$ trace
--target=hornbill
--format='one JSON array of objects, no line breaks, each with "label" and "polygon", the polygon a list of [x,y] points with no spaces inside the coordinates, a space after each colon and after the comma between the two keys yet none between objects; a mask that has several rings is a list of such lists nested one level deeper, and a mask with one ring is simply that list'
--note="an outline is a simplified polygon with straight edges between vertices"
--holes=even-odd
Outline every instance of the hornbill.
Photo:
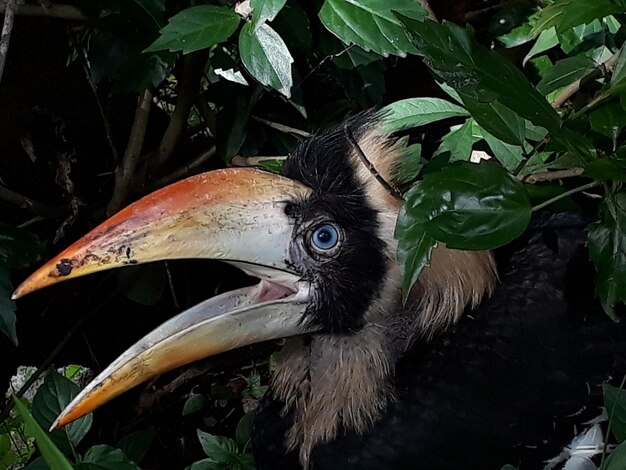
[{"label": "hornbill", "polygon": [[496,260],[492,252],[453,250],[439,243],[404,304],[402,300],[394,229],[401,203],[385,184],[393,180],[401,148],[396,138],[382,132],[378,113],[367,112],[303,141],[284,163],[283,176],[249,168],[230,168],[197,175],[165,187],[128,206],[44,265],[16,289],[15,298],[56,282],[115,267],[174,258],[211,258],[225,261],[260,279],[258,284],[218,295],[170,319],[127,350],[78,395],[58,418],[54,426],[67,424],[134,386],[165,371],[223,351],[266,340],[287,338],[268,394],[255,421],[252,439],[259,468],[365,469],[402,468],[441,469],[500,469],[506,462],[528,469],[540,468],[601,412],[603,382],[620,379],[626,371],[626,328],[605,318],[593,299],[592,274],[584,247],[584,221],[577,215],[538,215],[524,235]]}]

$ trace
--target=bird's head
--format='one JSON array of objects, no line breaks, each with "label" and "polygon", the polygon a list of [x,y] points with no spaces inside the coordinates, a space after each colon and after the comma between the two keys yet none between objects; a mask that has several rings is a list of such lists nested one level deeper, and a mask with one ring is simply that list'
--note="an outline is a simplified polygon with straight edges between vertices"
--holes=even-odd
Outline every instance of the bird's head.
[{"label": "bird's head", "polygon": [[491,256],[485,252],[467,252],[437,247],[404,307],[401,302],[400,275],[393,233],[401,202],[393,188],[394,169],[401,151],[397,141],[382,132],[378,115],[367,112],[302,142],[285,163],[282,176],[248,168],[233,168],[201,174],[173,184],[142,198],[109,219],[36,271],[15,290],[15,298],[60,281],[111,268],[165,259],[208,258],[223,260],[260,279],[257,285],[221,294],[175,316],[132,346],[90,383],[62,413],[53,426],[69,423],[132,387],[166,371],[211,355],[264,340],[293,337],[286,345],[272,391],[296,417],[288,438],[289,447],[299,447],[304,462],[312,446],[332,438],[340,428],[364,431],[393,398],[389,383],[395,362],[416,338],[425,338],[455,321],[468,304],[474,304],[495,285],[495,270]]}]

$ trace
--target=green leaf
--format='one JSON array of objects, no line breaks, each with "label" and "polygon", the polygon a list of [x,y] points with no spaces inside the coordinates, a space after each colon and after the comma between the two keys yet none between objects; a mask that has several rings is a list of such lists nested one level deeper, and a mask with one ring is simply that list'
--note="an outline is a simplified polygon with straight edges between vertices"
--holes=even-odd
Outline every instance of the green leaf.
[{"label": "green leaf", "polygon": [[395,184],[400,186],[408,183],[416,179],[424,164],[421,155],[422,146],[419,144],[408,145],[408,137],[398,144],[403,146],[400,156],[392,173]]},{"label": "green leaf", "polygon": [[186,400],[184,404],[182,412],[182,416],[187,416],[201,411],[204,406],[206,402],[206,398],[203,394],[191,393]]},{"label": "green leaf", "polygon": [[16,317],[15,313],[16,309],[16,305],[11,299],[13,288],[10,278],[10,271],[0,264],[0,329],[17,347],[18,343],[16,332]]},{"label": "green leaf", "polygon": [[616,145],[618,136],[626,125],[626,112],[619,104],[613,103],[604,106],[593,111],[589,116],[589,121],[592,129],[608,137]]},{"label": "green leaf", "polygon": [[96,445],[89,448],[77,466],[76,469],[105,470],[140,470],[138,466],[133,463],[124,453],[121,449],[117,449],[107,445]]},{"label": "green leaf", "polygon": [[481,130],[484,139],[487,143],[492,152],[494,157],[501,163],[503,167],[510,171],[511,171],[518,167],[519,163],[523,160],[523,150],[521,146],[509,144],[497,138],[483,128]]},{"label": "green leaf", "polygon": [[490,102],[482,102],[467,94],[461,94],[461,98],[472,116],[480,126],[486,129],[495,136],[506,143],[520,146],[524,144],[525,135],[526,135],[527,122],[510,109],[495,100]]},{"label": "green leaf", "polygon": [[261,84],[270,86],[288,98],[291,96],[291,88],[293,84],[291,66],[293,59],[282,38],[267,24],[262,24],[255,28],[251,23],[246,23],[240,32],[239,41],[239,47],[241,59],[248,72]]},{"label": "green leaf", "polygon": [[525,65],[532,58],[558,45],[559,44],[559,40],[554,27],[552,27],[541,32],[541,33],[535,42],[530,50],[524,58],[522,64]]},{"label": "green leaf", "polygon": [[0,266],[4,266],[10,269],[17,269],[26,268],[41,258],[46,244],[35,236],[25,231],[4,223],[0,222]]},{"label": "green leaf", "polygon": [[626,41],[621,47],[619,51],[619,55],[615,68],[611,77],[610,84],[612,90],[615,90],[626,84]]},{"label": "green leaf", "polygon": [[169,19],[169,23],[160,31],[161,35],[155,42],[145,49],[145,52],[151,52],[165,50],[172,52],[181,51],[185,54],[210,47],[226,40],[233,34],[239,25],[240,17],[232,9],[228,8],[206,5],[200,5],[187,8]]},{"label": "green leaf", "polygon": [[233,460],[233,458],[237,456],[237,443],[232,439],[221,436],[216,436],[202,431],[198,429],[197,432],[198,438],[204,451],[207,456],[217,462],[221,462],[225,463]]},{"label": "green leaf", "polygon": [[251,0],[250,4],[253,10],[252,17],[255,28],[267,21],[273,21],[281,10],[286,5],[286,0]]},{"label": "green leaf", "polygon": [[596,63],[591,59],[583,55],[577,55],[577,56],[566,58],[559,61],[548,71],[537,85],[537,90],[544,95],[564,86],[568,85],[584,77],[596,69]]},{"label": "green leaf", "polygon": [[217,138],[217,154],[227,163],[235,156],[242,146],[246,138],[248,130],[250,109],[250,98],[248,93],[234,93],[228,104],[218,112],[217,117],[216,140]]},{"label": "green leaf", "polygon": [[284,164],[284,160],[272,159],[265,160],[260,160],[258,166],[261,168],[272,173],[281,174],[283,169]]},{"label": "green leaf", "polygon": [[622,442],[626,440],[626,391],[608,384],[603,384],[603,393],[606,415],[610,420],[609,425],[618,442]]},{"label": "green leaf", "polygon": [[[406,18],[402,19],[413,34],[414,41],[426,64],[447,83],[461,94],[483,103],[499,102],[520,116],[556,134],[560,132],[561,120],[557,113],[513,64],[496,53],[478,44],[469,31],[451,23],[439,24],[431,21],[419,22]],[[481,125],[486,124],[478,120]]]},{"label": "green leaf", "polygon": [[458,116],[467,116],[468,112],[464,108],[445,100],[438,98],[412,98],[394,102],[382,108],[381,112],[383,128],[385,132],[394,132],[427,124],[448,118]]},{"label": "green leaf", "polygon": [[236,440],[240,448],[244,448],[249,444],[251,437],[251,433],[253,424],[256,414],[257,413],[253,411],[244,415],[239,421],[236,428]]},{"label": "green leaf", "polygon": [[618,302],[626,301],[626,192],[608,193],[600,206],[601,221],[590,226],[588,232],[588,243],[590,256],[597,270],[596,292],[606,313],[612,318],[616,319],[614,307]]},{"label": "green leaf", "polygon": [[560,47],[566,54],[571,55],[574,50],[581,51],[604,45],[605,41],[605,32],[601,21],[597,19],[587,24],[582,24],[564,31],[558,35]]},{"label": "green leaf", "polygon": [[623,470],[626,466],[626,442],[624,442],[611,452],[611,453],[601,466],[599,470]]},{"label": "green leaf", "polygon": [[621,158],[605,157],[594,160],[585,167],[584,175],[601,181],[606,181],[610,180],[626,182],[626,158]]},{"label": "green leaf", "polygon": [[450,155],[449,162],[458,161],[468,161],[470,157],[473,144],[480,139],[479,138],[475,138],[472,131],[473,125],[473,119],[470,118],[462,125],[452,130],[444,136],[440,145],[433,155],[436,156],[445,153],[449,153]]},{"label": "green leaf", "polygon": [[26,434],[33,437],[43,457],[51,468],[58,470],[72,470],[72,465],[50,439],[45,431],[42,429],[31,415],[25,405],[18,399],[14,398],[15,408],[25,422],[25,428]]},{"label": "green leaf", "polygon": [[412,287],[417,280],[424,267],[428,266],[432,250],[436,244],[436,240],[427,233],[424,222],[422,218],[415,217],[407,211],[407,202],[400,211],[398,218],[395,231],[395,237],[398,241],[397,259],[402,269],[402,282],[403,302],[405,302],[409,294]]},{"label": "green leaf", "polygon": [[[37,392],[32,403],[32,415],[42,427],[49,429],[60,413],[75,397],[79,392],[79,386],[52,369],[47,372],[44,382]],[[62,450],[75,448],[91,428],[93,417],[91,413],[67,425],[50,433],[50,437]]]},{"label": "green leaf", "polygon": [[538,15],[533,30],[533,34],[537,34],[551,27],[556,27],[556,31],[560,33],[565,31],[572,27],[582,24],[591,22],[597,18],[602,18],[617,13],[622,13],[626,7],[626,3],[622,0],[595,0],[591,2],[587,0],[557,0],[552,4],[543,9]]},{"label": "green leaf", "polygon": [[148,429],[136,431],[126,436],[118,441],[117,445],[128,458],[138,465],[141,462],[149,450],[157,433],[157,428],[153,427],[149,427]]},{"label": "green leaf", "polygon": [[297,3],[287,4],[279,13],[272,25],[289,46],[291,50],[303,52],[306,56],[310,54],[313,46],[313,39],[308,18],[305,11]]},{"label": "green leaf", "polygon": [[492,162],[483,162],[479,164],[457,162],[436,173],[430,173],[407,193],[405,207],[408,217],[423,224],[426,231],[433,239],[446,243],[451,248],[475,250],[493,249],[506,244],[520,235],[529,223],[531,212],[531,206],[526,191],[521,183],[499,165]]},{"label": "green leaf", "polygon": [[400,12],[405,16],[415,19],[422,19],[426,17],[426,13],[418,3],[412,0],[325,0],[319,12],[319,16],[324,26],[346,44],[355,44],[367,51],[373,51],[386,57],[391,54],[403,57],[408,53],[414,53],[415,49],[401,23],[392,11]]}]

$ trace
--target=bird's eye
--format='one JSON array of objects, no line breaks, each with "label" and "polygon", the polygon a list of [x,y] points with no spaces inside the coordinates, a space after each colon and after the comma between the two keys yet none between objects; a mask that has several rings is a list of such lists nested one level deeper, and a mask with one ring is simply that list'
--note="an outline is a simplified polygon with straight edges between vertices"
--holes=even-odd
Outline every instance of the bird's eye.
[{"label": "bird's eye", "polygon": [[314,249],[325,252],[336,248],[340,240],[339,230],[333,224],[323,224],[314,229],[311,233],[311,244]]}]

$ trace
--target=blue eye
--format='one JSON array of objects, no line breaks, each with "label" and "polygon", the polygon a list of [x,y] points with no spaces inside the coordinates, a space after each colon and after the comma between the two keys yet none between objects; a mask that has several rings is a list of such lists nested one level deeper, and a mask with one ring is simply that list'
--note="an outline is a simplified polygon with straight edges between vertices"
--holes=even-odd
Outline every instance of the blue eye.
[{"label": "blue eye", "polygon": [[336,227],[330,224],[325,224],[316,228],[312,233],[311,238],[311,242],[314,248],[324,251],[330,250],[336,247],[339,241],[339,235],[338,231]]}]

